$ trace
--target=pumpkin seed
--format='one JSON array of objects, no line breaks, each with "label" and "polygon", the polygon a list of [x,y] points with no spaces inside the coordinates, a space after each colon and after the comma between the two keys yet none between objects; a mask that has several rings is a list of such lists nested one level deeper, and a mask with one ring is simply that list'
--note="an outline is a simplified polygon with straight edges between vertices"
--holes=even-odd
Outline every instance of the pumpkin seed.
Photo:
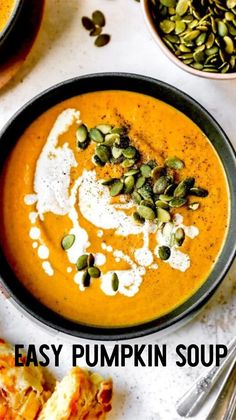
[{"label": "pumpkin seed", "polygon": [[86,30],[90,30],[94,29],[94,25],[95,26],[92,20],[89,18],[85,16],[83,16],[81,20],[82,20],[82,23],[84,27]]},{"label": "pumpkin seed", "polygon": [[161,166],[156,166],[152,171],[151,175],[155,182],[155,180],[156,180],[161,176],[165,174],[165,168]]},{"label": "pumpkin seed", "polygon": [[91,140],[97,143],[102,143],[104,141],[104,137],[100,130],[99,130],[96,128],[92,128],[89,132],[89,136]]},{"label": "pumpkin seed", "polygon": [[168,196],[172,196],[173,195],[175,190],[177,186],[177,185],[173,183],[169,185],[168,185],[164,192],[164,194]]},{"label": "pumpkin seed", "polygon": [[174,30],[175,28],[175,23],[169,20],[166,19],[164,20],[160,23],[160,27],[162,31],[166,34],[168,34]]},{"label": "pumpkin seed", "polygon": [[141,216],[140,216],[138,212],[134,212],[133,215],[133,217],[136,223],[137,222],[139,224],[143,224],[145,223],[145,219]]},{"label": "pumpkin seed", "polygon": [[167,8],[171,7],[175,7],[176,4],[176,0],[160,0],[160,3],[164,6],[169,7]]},{"label": "pumpkin seed", "polygon": [[89,287],[90,285],[90,276],[88,272],[88,270],[84,270],[86,271],[83,273],[82,279],[82,283],[85,288]]},{"label": "pumpkin seed", "polygon": [[140,168],[141,173],[143,177],[148,178],[150,177],[152,172],[152,168],[148,165],[147,164],[143,164]]},{"label": "pumpkin seed", "polygon": [[134,191],[132,195],[132,198],[136,204],[139,204],[141,202],[142,198],[142,196],[136,191]]},{"label": "pumpkin seed", "polygon": [[93,161],[95,164],[96,165],[101,167],[105,165],[105,162],[102,162],[100,158],[96,155],[93,156]]},{"label": "pumpkin seed", "polygon": [[195,179],[191,177],[188,177],[179,183],[174,192],[174,197],[179,197],[183,198],[187,195],[190,188],[192,188],[195,182]]},{"label": "pumpkin seed", "polygon": [[178,0],[176,7],[176,13],[181,16],[182,16],[187,12],[189,5],[189,0]]},{"label": "pumpkin seed", "polygon": [[161,194],[159,197],[160,200],[168,202],[169,200],[170,202],[172,198],[173,200],[173,196],[170,196],[165,194]]},{"label": "pumpkin seed", "polygon": [[154,210],[151,208],[143,205],[139,205],[137,209],[138,214],[146,220],[154,220],[156,216]]},{"label": "pumpkin seed", "polygon": [[228,33],[228,29],[226,24],[224,23],[226,22],[220,21],[218,23],[218,33],[221,37],[225,37]]},{"label": "pumpkin seed", "polygon": [[142,187],[145,183],[146,182],[146,178],[144,176],[140,176],[137,180],[136,184],[136,188],[138,189]]},{"label": "pumpkin seed", "polygon": [[96,38],[95,43],[95,45],[98,47],[102,47],[106,45],[110,42],[111,36],[108,34],[101,34]]},{"label": "pumpkin seed", "polygon": [[75,241],[75,235],[73,234],[68,234],[66,235],[62,238],[61,245],[64,250],[67,250],[71,248]]},{"label": "pumpkin seed", "polygon": [[76,131],[76,138],[79,143],[82,143],[86,141],[88,136],[88,131],[87,127],[83,124],[81,124],[81,125]]},{"label": "pumpkin seed", "polygon": [[232,39],[228,36],[224,36],[224,39],[223,37],[225,44],[225,51],[229,54],[231,55],[234,51],[234,43]]},{"label": "pumpkin seed", "polygon": [[122,181],[118,180],[116,180],[113,184],[110,189],[110,195],[113,197],[119,195],[123,189],[124,185]]},{"label": "pumpkin seed", "polygon": [[129,168],[133,166],[135,162],[135,160],[133,159],[126,159],[122,162],[122,166],[125,168]]},{"label": "pumpkin seed", "polygon": [[123,156],[126,158],[130,159],[134,158],[137,152],[137,149],[135,147],[131,146],[127,147],[127,148],[123,150]]},{"label": "pumpkin seed", "polygon": [[102,185],[107,186],[111,186],[114,182],[115,180],[116,182],[117,178],[110,178],[106,180],[102,180],[101,183]]},{"label": "pumpkin seed", "polygon": [[79,149],[84,150],[88,147],[90,143],[90,139],[88,137],[86,140],[82,142],[78,142],[77,145]]},{"label": "pumpkin seed", "polygon": [[152,170],[157,166],[157,162],[154,160],[149,160],[147,163],[147,164]]},{"label": "pumpkin seed", "polygon": [[124,192],[125,194],[129,194],[133,191],[135,183],[135,178],[131,175],[132,176],[125,177],[124,184]]},{"label": "pumpkin seed", "polygon": [[114,146],[113,148],[112,146],[112,156],[116,159],[120,157],[122,155],[123,151],[123,150],[118,148]]},{"label": "pumpkin seed", "polygon": [[111,282],[112,288],[114,292],[117,292],[119,288],[119,279],[117,274],[115,273],[112,274]]},{"label": "pumpkin seed", "polygon": [[87,261],[87,263],[88,267],[92,267],[94,265],[95,259],[94,255],[90,253],[88,256]]},{"label": "pumpkin seed", "polygon": [[142,187],[138,189],[139,194],[145,199],[152,199],[152,193],[153,195],[152,186],[149,184],[147,183]]},{"label": "pumpkin seed", "polygon": [[110,148],[104,145],[100,145],[96,147],[96,154],[103,163],[107,163],[109,160],[111,156],[111,153]]},{"label": "pumpkin seed", "polygon": [[179,170],[183,169],[185,165],[184,166],[184,162],[180,159],[174,156],[175,157],[170,157],[165,160],[165,165],[170,168],[174,169]]},{"label": "pumpkin seed", "polygon": [[157,216],[158,220],[164,223],[166,223],[170,221],[171,219],[170,213],[165,209],[160,207],[158,207],[157,212]]},{"label": "pumpkin seed", "polygon": [[184,228],[179,227],[175,232],[175,241],[179,247],[180,246],[183,244],[183,243],[185,239],[185,233],[183,229]]},{"label": "pumpkin seed", "polygon": [[166,209],[164,210],[169,210],[169,206],[168,203],[161,200],[157,200],[155,203],[156,207]]},{"label": "pumpkin seed", "polygon": [[178,197],[174,197],[170,202],[169,200],[169,206],[174,208],[178,208],[181,207],[187,203],[187,199],[185,198]]},{"label": "pumpkin seed", "polygon": [[170,248],[167,246],[160,246],[158,249],[159,258],[164,261],[168,260],[170,258],[171,252]]},{"label": "pumpkin seed", "polygon": [[86,254],[82,255],[78,258],[76,265],[79,272],[80,271],[86,268],[87,268],[88,264],[88,255]]},{"label": "pumpkin seed", "polygon": [[99,278],[101,276],[101,272],[99,268],[94,266],[93,267],[89,267],[88,270],[88,274],[89,274],[91,278]]},{"label": "pumpkin seed", "polygon": [[101,34],[102,30],[102,28],[97,26],[95,27],[91,30],[89,35],[92,36],[97,36]]},{"label": "pumpkin seed", "polygon": [[95,25],[102,27],[105,26],[105,17],[103,13],[101,11],[97,10],[92,13],[92,19]]},{"label": "pumpkin seed", "polygon": [[[107,124],[99,124],[101,125],[97,125],[96,128],[97,129],[104,135],[106,136],[107,134],[111,133],[112,127],[111,125]],[[105,140],[107,140],[106,138],[105,136]]]},{"label": "pumpkin seed", "polygon": [[195,211],[196,210],[199,208],[200,204],[199,202],[193,202],[188,205],[188,209]]},{"label": "pumpkin seed", "polygon": [[127,176],[133,176],[139,174],[140,170],[139,172],[139,169],[132,169],[130,170],[125,173],[124,174],[125,178]]},{"label": "pumpkin seed", "polygon": [[199,197],[207,197],[209,193],[208,192],[207,190],[199,187],[192,187],[194,188],[190,188],[189,193],[191,195]]},{"label": "pumpkin seed", "polygon": [[154,184],[154,185],[153,189],[154,193],[160,194],[164,193],[165,190],[168,185],[168,178],[165,176],[161,176]]}]

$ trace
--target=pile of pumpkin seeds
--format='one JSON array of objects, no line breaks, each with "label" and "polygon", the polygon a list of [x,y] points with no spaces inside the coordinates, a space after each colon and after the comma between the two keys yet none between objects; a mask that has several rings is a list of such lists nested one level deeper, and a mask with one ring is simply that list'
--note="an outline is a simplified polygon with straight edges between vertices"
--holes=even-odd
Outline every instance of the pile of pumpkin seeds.
[{"label": "pile of pumpkin seeds", "polygon": [[119,178],[111,178],[102,181],[102,184],[109,188],[111,197],[117,196],[121,194],[130,196],[136,205],[136,209],[133,215],[134,219],[137,223],[142,224],[147,220],[154,221],[156,224],[161,225],[170,221],[172,217],[172,210],[187,205],[189,210],[197,210],[200,205],[199,201],[188,203],[189,196],[201,197],[205,197],[209,194],[206,189],[196,186],[194,177],[187,177],[178,182],[179,173],[185,166],[184,161],[175,156],[167,158],[162,166],[154,160],[144,162],[138,149],[132,145],[129,135],[127,127],[114,127],[108,124],[101,124],[90,129],[83,123],[76,131],[77,146],[83,150],[87,148],[91,142],[95,144],[95,153],[92,158],[95,165],[100,166],[104,166],[107,164],[121,165],[123,168],[123,175]]},{"label": "pile of pumpkin seeds", "polygon": [[153,18],[155,22],[159,33],[167,46],[183,63],[201,71],[215,73],[227,73],[236,71],[236,51],[235,47],[236,37],[236,0],[150,0]]},{"label": "pile of pumpkin seeds", "polygon": [[103,28],[105,27],[106,21],[104,14],[99,10],[97,10],[92,13],[92,18],[86,17],[88,16],[83,16],[81,20],[82,22],[83,27],[87,30],[88,30],[91,37],[96,37],[94,44],[98,47],[102,47],[106,45],[110,42],[111,36],[107,34],[102,33]]}]

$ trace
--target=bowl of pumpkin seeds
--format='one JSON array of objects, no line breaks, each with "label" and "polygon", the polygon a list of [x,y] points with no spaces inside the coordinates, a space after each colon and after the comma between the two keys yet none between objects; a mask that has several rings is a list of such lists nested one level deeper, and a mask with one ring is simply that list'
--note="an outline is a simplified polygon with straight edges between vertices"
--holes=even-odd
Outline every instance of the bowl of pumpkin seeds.
[{"label": "bowl of pumpkin seeds", "polygon": [[141,0],[145,19],[150,30],[155,40],[164,53],[176,64],[181,68],[193,74],[203,77],[217,79],[231,79],[236,78],[236,0]]}]

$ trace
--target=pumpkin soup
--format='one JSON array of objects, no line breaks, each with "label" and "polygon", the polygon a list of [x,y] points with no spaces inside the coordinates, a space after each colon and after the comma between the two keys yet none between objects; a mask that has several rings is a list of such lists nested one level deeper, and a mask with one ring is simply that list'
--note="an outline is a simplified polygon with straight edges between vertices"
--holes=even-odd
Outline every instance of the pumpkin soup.
[{"label": "pumpkin soup", "polygon": [[127,326],[149,321],[171,311],[190,297],[206,280],[218,257],[227,231],[229,214],[229,197],[227,181],[221,162],[210,142],[197,126],[182,113],[170,106],[151,97],[136,93],[123,91],[107,91],[84,94],[67,100],[46,111],[27,128],[17,143],[7,161],[1,183],[1,230],[2,246],[8,260],[19,279],[34,296],[47,306],[63,316],[81,323],[99,326]]},{"label": "pumpkin soup", "polygon": [[4,30],[11,16],[14,9],[15,4],[15,0],[0,0],[0,32]]}]

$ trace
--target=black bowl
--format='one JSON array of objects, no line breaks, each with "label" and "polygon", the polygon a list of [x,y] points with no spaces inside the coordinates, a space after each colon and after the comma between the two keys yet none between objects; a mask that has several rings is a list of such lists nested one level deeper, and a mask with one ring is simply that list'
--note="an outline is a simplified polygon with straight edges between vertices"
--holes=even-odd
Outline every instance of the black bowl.
[{"label": "black bowl", "polygon": [[6,158],[24,130],[42,113],[56,104],[75,95],[102,90],[126,90],[145,94],[161,100],[181,111],[200,127],[209,139],[216,150],[223,164],[227,178],[230,191],[231,207],[230,224],[225,242],[219,257],[209,277],[196,293],[183,304],[171,312],[155,320],[142,324],[128,327],[110,328],[101,328],[83,325],[64,318],[46,307],[30,294],[18,280],[12,271],[0,248],[0,273],[4,287],[16,303],[29,314],[49,327],[68,334],[88,339],[107,340],[129,339],[157,332],[163,332],[189,319],[209,300],[225,276],[233,261],[236,251],[236,156],[233,148],[225,133],[218,124],[206,110],[188,95],[169,85],[154,79],[138,75],[118,73],[107,73],[103,74],[96,74],[75,78],[61,83],[47,90],[26,104],[9,122],[0,134],[0,144],[1,148],[0,161],[1,169]]},{"label": "black bowl", "polygon": [[15,3],[13,10],[8,21],[3,29],[0,33],[0,48],[7,42],[15,28],[19,19],[20,19],[21,13],[23,8],[24,0],[16,0]]}]

